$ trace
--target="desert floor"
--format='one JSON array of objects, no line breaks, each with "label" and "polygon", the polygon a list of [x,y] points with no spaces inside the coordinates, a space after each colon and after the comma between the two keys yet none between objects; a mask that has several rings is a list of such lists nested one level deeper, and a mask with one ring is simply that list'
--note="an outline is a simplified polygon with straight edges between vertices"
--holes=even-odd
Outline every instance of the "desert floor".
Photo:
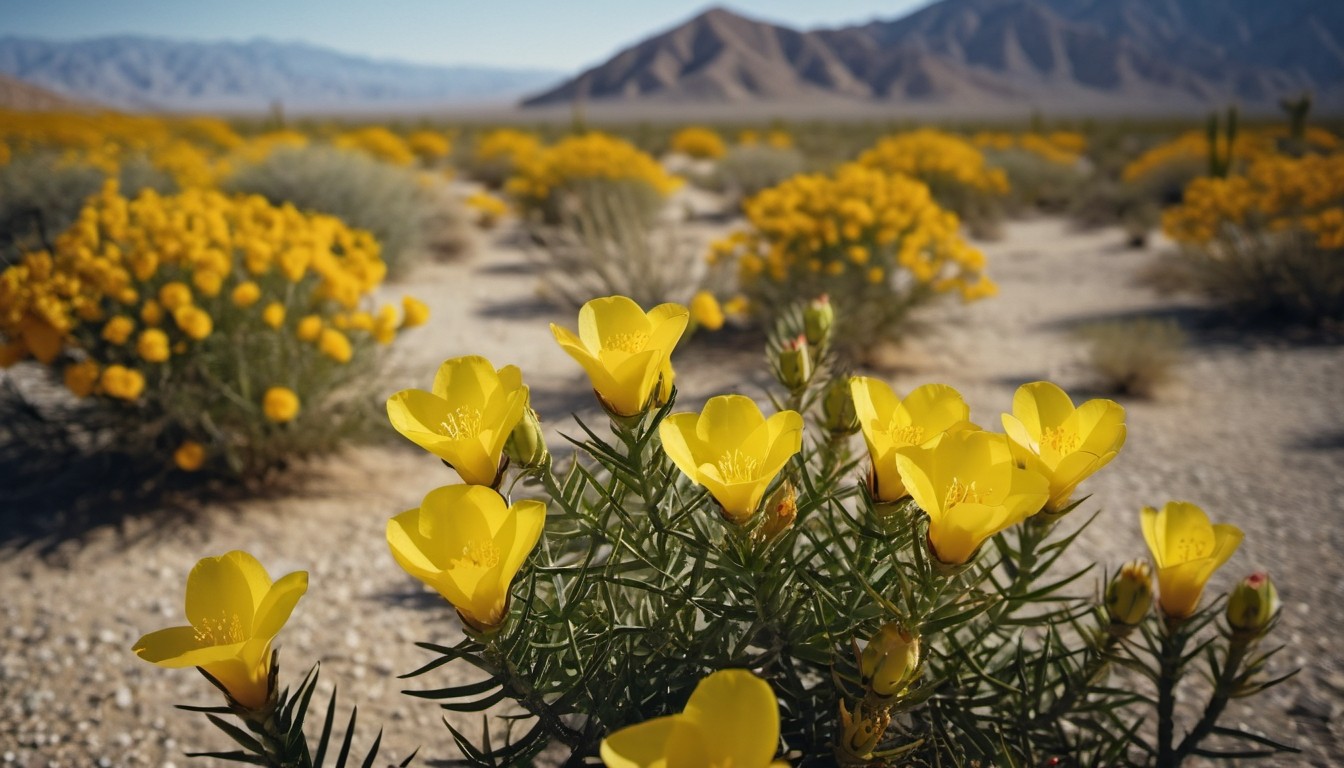
[{"label": "desert floor", "polygon": [[[901,391],[936,380],[961,389],[980,424],[995,427],[1019,383],[1048,377],[1078,396],[1091,386],[1075,327],[1091,321],[1150,312],[1180,319],[1192,335],[1176,384],[1153,400],[1122,400],[1128,410],[1129,442],[1114,463],[1083,487],[1093,494],[1087,506],[1105,510],[1077,546],[1077,558],[1112,568],[1146,553],[1137,525],[1140,506],[1185,498],[1247,531],[1242,549],[1214,579],[1211,594],[1260,567],[1273,573],[1286,606],[1275,639],[1289,645],[1277,668],[1302,667],[1300,676],[1227,719],[1298,744],[1305,752],[1278,765],[1344,764],[1344,519],[1344,347],[1228,331],[1192,301],[1159,296],[1134,279],[1161,249],[1126,250],[1119,230],[1077,232],[1058,219],[1009,222],[1002,240],[983,244],[1002,294],[968,307],[949,302],[926,313],[927,327],[883,374]],[[138,660],[129,649],[142,633],[181,622],[185,577],[197,558],[241,547],[257,555],[274,576],[301,568],[310,571],[311,587],[281,637],[284,679],[294,682],[312,661],[322,661],[323,690],[338,681],[343,705],[359,704],[360,745],[367,746],[380,725],[386,730],[383,756],[399,759],[420,745],[420,763],[457,756],[435,704],[403,695],[397,676],[428,660],[415,640],[453,641],[461,635],[451,609],[396,567],[382,535],[388,517],[417,504],[425,491],[456,479],[433,458],[409,445],[390,444],[355,449],[303,469],[283,492],[241,502],[208,502],[185,514],[136,514],[62,542],[0,536],[0,761],[23,766],[186,765],[185,751],[229,749],[229,742],[197,715],[175,711],[174,703],[213,704],[214,690],[192,670],[163,670]],[[597,418],[582,371],[553,343],[547,323],[573,324],[573,315],[538,299],[540,276],[508,227],[489,234],[465,260],[426,265],[387,295],[410,292],[427,300],[433,312],[430,324],[403,339],[390,388],[428,385],[440,360],[469,352],[521,366],[550,429],[564,432],[571,412]],[[683,405],[696,407],[711,394],[738,391],[761,396],[768,381],[759,338],[744,332],[697,335],[677,356]],[[451,666],[413,682],[417,687],[439,687],[454,674]],[[480,719],[456,719],[474,732]]]}]

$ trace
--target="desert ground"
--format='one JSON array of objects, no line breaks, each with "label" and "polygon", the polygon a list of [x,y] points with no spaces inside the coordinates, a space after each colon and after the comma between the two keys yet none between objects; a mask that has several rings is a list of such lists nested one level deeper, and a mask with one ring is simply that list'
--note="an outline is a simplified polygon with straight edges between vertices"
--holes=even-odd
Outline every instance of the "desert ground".
[{"label": "desert ground", "polygon": [[[977,422],[995,429],[1018,384],[1046,377],[1078,396],[1092,388],[1075,327],[1099,319],[1155,314],[1179,319],[1191,336],[1176,383],[1151,400],[1121,399],[1128,411],[1129,441],[1118,458],[1083,488],[1092,494],[1084,510],[1104,510],[1076,548],[1076,557],[1111,569],[1146,553],[1137,523],[1140,506],[1185,498],[1247,532],[1242,549],[1215,577],[1210,592],[1221,592],[1255,568],[1271,571],[1286,605],[1274,638],[1288,646],[1275,669],[1302,668],[1298,678],[1230,715],[1228,722],[1299,744],[1304,753],[1263,764],[1327,766],[1344,764],[1344,562],[1344,385],[1344,347],[1226,329],[1193,300],[1161,296],[1135,279],[1165,245],[1130,250],[1120,229],[1078,230],[1059,218],[1009,221],[1001,239],[980,244],[1002,292],[996,298],[965,306],[952,301],[929,309],[923,329],[882,372],[900,392],[926,382],[947,382],[965,394]],[[339,684],[341,707],[359,705],[359,748],[383,727],[383,756],[399,760],[418,747],[420,765],[457,756],[436,705],[401,694],[406,683],[395,678],[428,660],[414,641],[453,642],[461,633],[450,606],[406,575],[390,558],[382,531],[389,517],[417,504],[426,491],[456,479],[437,460],[408,443],[361,447],[299,469],[280,491],[242,501],[219,501],[132,515],[66,540],[7,539],[0,550],[0,762],[22,766],[204,766],[183,752],[229,749],[226,738],[173,704],[214,704],[215,692],[194,670],[163,670],[140,661],[129,650],[141,633],[182,622],[182,593],[187,573],[199,557],[238,548],[253,552],[276,576],[299,568],[309,571],[312,585],[280,638],[283,679],[295,683],[312,662],[322,662],[322,693]],[[477,248],[461,260],[423,265],[404,284],[386,286],[387,299],[414,290],[433,310],[429,325],[408,335],[392,362],[388,387],[427,386],[442,359],[471,352],[520,366],[560,454],[572,411],[593,421],[599,417],[580,369],[554,344],[547,323],[574,324],[573,314],[539,299],[540,275],[513,227],[481,235]],[[743,330],[697,334],[676,356],[682,405],[696,407],[711,395],[735,390],[763,398],[769,379],[758,336]],[[437,688],[463,671],[449,665],[411,685]],[[724,225],[696,223],[693,228],[707,239]],[[480,719],[449,715],[473,733]]]}]

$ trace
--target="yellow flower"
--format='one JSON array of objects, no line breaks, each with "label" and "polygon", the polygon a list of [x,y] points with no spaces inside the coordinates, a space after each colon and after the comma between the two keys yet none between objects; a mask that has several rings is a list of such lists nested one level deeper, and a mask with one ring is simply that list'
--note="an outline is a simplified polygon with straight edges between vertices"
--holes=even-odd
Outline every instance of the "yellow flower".
[{"label": "yellow flower", "polygon": [[173,457],[175,464],[185,472],[195,472],[204,464],[206,453],[204,446],[197,442],[188,440],[184,442],[175,450]]},{"label": "yellow flower", "polygon": [[138,371],[119,365],[111,365],[103,370],[100,381],[102,389],[105,393],[112,397],[129,401],[137,399],[143,391],[145,384],[144,376]]},{"label": "yellow flower", "polygon": [[165,308],[170,311],[189,305],[192,301],[192,295],[189,287],[182,282],[171,282],[164,285],[159,292],[159,302]]},{"label": "yellow flower", "polygon": [[296,331],[296,335],[300,340],[311,342],[318,338],[323,331],[323,324],[321,316],[313,314],[303,317],[299,322]]},{"label": "yellow flower", "polygon": [[1049,482],[1038,473],[1017,467],[1005,436],[976,430],[957,430],[946,433],[928,448],[910,446],[897,449],[896,462],[903,482],[913,498],[929,517],[929,542],[937,558],[945,564],[955,565],[968,562],[985,540],[1038,512],[1048,497]]},{"label": "yellow flower", "polygon": [[318,346],[320,352],[329,358],[339,363],[348,363],[352,357],[353,350],[349,340],[344,334],[337,330],[330,328],[320,330]]},{"label": "yellow flower", "polygon": [[728,669],[715,672],[700,681],[682,712],[658,718],[617,730],[602,741],[600,757],[608,768],[684,768],[711,766],[731,766],[735,768],[764,768],[788,764],[772,760],[777,750],[780,729],[778,701],[769,684],[747,670]]},{"label": "yellow flower", "polygon": [[386,537],[393,556],[404,570],[437,591],[454,606],[466,624],[482,632],[500,626],[507,615],[510,584],[538,541],[545,523],[546,508],[543,502],[528,499],[508,506],[498,492],[480,485],[455,485],[438,488],[426,495],[420,507],[395,516],[387,524]]},{"label": "yellow flower", "polygon": [[265,307],[262,313],[262,319],[264,323],[274,329],[278,329],[283,325],[286,313],[284,305],[279,302],[272,302]]},{"label": "yellow flower", "polygon": [[1123,407],[1110,400],[1096,399],[1088,401],[1076,408],[1067,394],[1056,385],[1043,381],[1022,385],[1014,395],[1012,415],[1002,414],[1002,422],[1016,457],[1030,468],[1048,478],[1050,485],[1050,498],[1044,509],[1046,513],[1057,513],[1068,506],[1071,495],[1081,482],[1111,461],[1124,444],[1126,438],[1125,413]]},{"label": "yellow flower", "polygon": [[300,401],[297,395],[291,390],[285,387],[270,387],[263,396],[263,413],[268,420],[275,423],[285,423],[296,417],[300,409]]},{"label": "yellow flower", "polygon": [[64,383],[68,390],[78,397],[87,397],[92,393],[100,378],[100,366],[92,360],[85,360],[66,367],[64,374]]},{"label": "yellow flower", "polygon": [[142,305],[140,315],[142,322],[149,326],[156,326],[162,322],[163,314],[163,309],[156,300],[149,299]]},{"label": "yellow flower", "polygon": [[559,345],[585,369],[599,399],[608,410],[619,416],[632,416],[643,413],[649,405],[662,368],[668,361],[689,320],[688,310],[684,306],[669,303],[656,306],[646,313],[632,300],[622,295],[589,300],[580,310],[578,335],[551,323],[551,329]]},{"label": "yellow flower", "polygon": [[659,431],[666,453],[681,471],[697,483],[706,487],[722,507],[726,518],[737,525],[747,522],[757,509],[766,489],[783,467],[801,448],[803,419],[797,412],[788,410],[777,413],[766,419],[754,401],[743,395],[724,395],[711,398],[701,413],[680,413],[671,415],[661,423]]},{"label": "yellow flower", "polygon": [[425,324],[429,317],[429,309],[425,303],[409,295],[403,297],[402,303],[403,307],[403,314],[402,327],[407,328],[420,326]]},{"label": "yellow flower", "polygon": [[691,316],[697,325],[711,331],[717,331],[724,325],[724,313],[715,296],[710,291],[699,291],[692,298],[689,309]]},{"label": "yellow flower", "polygon": [[136,349],[138,355],[147,362],[156,363],[163,362],[170,358],[169,339],[163,331],[156,328],[151,328],[142,332],[138,337]]},{"label": "yellow flower", "polygon": [[1150,507],[1142,508],[1141,519],[1143,534],[1156,565],[1159,589],[1159,603],[1164,614],[1171,619],[1185,619],[1195,612],[1205,585],[1215,570],[1228,560],[1240,545],[1244,533],[1232,524],[1212,524],[1203,510],[1189,502],[1168,502],[1160,511]]},{"label": "yellow flower", "polygon": [[178,327],[190,338],[194,340],[201,340],[209,336],[213,329],[213,322],[211,316],[204,310],[192,305],[186,305],[173,311],[174,320]]},{"label": "yellow flower", "polygon": [[272,639],[277,635],[308,586],[308,574],[302,571],[291,573],[273,583],[263,566],[247,552],[233,551],[219,557],[204,557],[192,570],[187,580],[185,612],[190,625],[167,628],[142,636],[132,650],[146,661],[168,668],[200,667],[227,689],[231,697],[246,708],[257,709],[267,704]]},{"label": "yellow flower", "polygon": [[493,486],[499,473],[502,452],[509,435],[522,418],[528,401],[528,388],[522,384],[521,373],[516,366],[505,366],[497,371],[489,361],[479,356],[465,356],[445,361],[439,368],[431,391],[408,389],[395,394],[387,401],[387,412],[392,426],[408,439],[452,465],[464,482],[474,485]]},{"label": "yellow flower", "polygon": [[237,306],[243,308],[249,307],[256,303],[261,297],[261,290],[257,283],[250,281],[245,281],[237,285],[232,292],[231,297],[232,302]]},{"label": "yellow flower", "polygon": [[112,344],[121,345],[125,343],[134,329],[134,321],[125,316],[119,315],[108,320],[102,330],[102,338]]},{"label": "yellow flower", "polygon": [[857,417],[870,453],[871,463],[870,488],[874,501],[893,502],[910,495],[901,479],[895,460],[897,449],[908,446],[927,446],[948,430],[974,428],[969,421],[969,408],[957,391],[948,385],[929,384],[916,388],[903,400],[899,400],[889,385],[878,379],[857,376],[850,379],[850,388]]}]

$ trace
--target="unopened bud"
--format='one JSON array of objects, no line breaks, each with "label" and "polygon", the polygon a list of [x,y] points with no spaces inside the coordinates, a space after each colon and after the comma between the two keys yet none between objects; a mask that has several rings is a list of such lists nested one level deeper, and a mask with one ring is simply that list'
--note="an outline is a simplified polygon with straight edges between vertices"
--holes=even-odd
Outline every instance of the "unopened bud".
[{"label": "unopened bud", "polygon": [[786,343],[777,356],[777,374],[780,382],[792,392],[796,392],[803,389],[811,379],[813,367],[812,358],[807,339],[802,335]]},{"label": "unopened bud", "polygon": [[809,303],[803,314],[805,335],[808,342],[814,346],[821,347],[828,342],[831,330],[834,324],[834,309],[827,294],[823,294]]},{"label": "unopened bud", "polygon": [[522,418],[510,434],[504,446],[504,451],[511,461],[523,468],[536,468],[544,465],[550,459],[539,417],[533,409],[526,407]]},{"label": "unopened bud", "polygon": [[654,389],[652,402],[653,408],[661,408],[671,400],[675,379],[675,372],[671,365],[670,360],[666,360],[660,369],[658,381]]},{"label": "unopened bud", "polygon": [[860,665],[861,682],[877,700],[888,700],[900,694],[914,677],[918,667],[920,650],[919,639],[894,622],[887,622],[870,639],[860,655]]},{"label": "unopened bud", "polygon": [[1227,622],[1234,632],[1251,635],[1259,635],[1267,631],[1280,609],[1280,603],[1276,589],[1267,573],[1263,572],[1255,572],[1240,582],[1233,590],[1229,598],[1226,611]]},{"label": "unopened bud", "polygon": [[841,733],[838,750],[843,763],[847,764],[856,761],[867,761],[880,743],[890,723],[890,714],[886,708],[870,709],[861,701],[856,705],[852,714],[841,699],[839,706]]},{"label": "unopened bud", "polygon": [[763,542],[772,542],[792,526],[797,514],[796,492],[791,482],[785,481],[771,496],[766,503],[763,521],[755,533],[756,538]]},{"label": "unopened bud", "polygon": [[1105,597],[1105,607],[1112,626],[1116,629],[1127,629],[1138,625],[1148,613],[1153,603],[1153,595],[1151,569],[1146,561],[1136,560],[1126,564],[1107,586]]},{"label": "unopened bud", "polygon": [[840,376],[832,380],[826,389],[823,400],[823,416],[824,426],[832,436],[838,438],[853,434],[859,430],[860,424],[856,411],[850,385],[850,376]]}]

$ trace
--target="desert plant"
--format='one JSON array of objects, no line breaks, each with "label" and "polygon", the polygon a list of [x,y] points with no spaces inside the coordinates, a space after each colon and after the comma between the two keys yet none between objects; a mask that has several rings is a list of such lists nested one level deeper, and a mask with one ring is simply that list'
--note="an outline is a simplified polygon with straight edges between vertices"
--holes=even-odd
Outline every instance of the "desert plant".
[{"label": "desert plant", "polygon": [[0,355],[9,366],[31,356],[72,393],[107,413],[121,445],[168,452],[182,471],[208,469],[237,478],[258,479],[298,457],[334,450],[344,438],[367,431],[376,410],[367,395],[376,382],[379,345],[390,343],[401,328],[424,322],[425,307],[408,296],[402,318],[395,307],[385,305],[374,314],[370,295],[386,273],[373,237],[327,216],[302,214],[290,206],[274,207],[258,196],[234,197],[194,189],[168,198],[147,190],[127,199],[111,184],[88,202],[74,225],[47,250],[32,251],[0,274]]},{"label": "desert plant", "polygon": [[682,185],[682,179],[667,173],[655,159],[622,139],[598,131],[568,137],[530,157],[520,160],[514,176],[507,182],[507,190],[521,212],[528,217],[537,217],[548,224],[557,224],[568,212],[603,204],[603,199],[624,199],[632,202],[645,220],[652,221],[661,210],[668,196]]},{"label": "desert plant", "polygon": [[925,183],[939,205],[956,213],[977,235],[988,236],[994,234],[1002,214],[1000,199],[1009,192],[1008,179],[1003,171],[989,166],[983,154],[970,142],[958,136],[931,129],[921,129],[885,137],[858,157],[859,164],[891,174],[902,174]]},{"label": "desert plant", "polygon": [[679,153],[695,159],[719,159],[727,152],[727,147],[719,134],[711,129],[699,126],[690,126],[680,130],[672,136],[668,146],[670,152]]},{"label": "desert plant", "polygon": [[363,127],[338,134],[332,141],[333,145],[339,148],[364,153],[377,160],[399,166],[409,166],[416,162],[417,154],[408,144],[406,140],[384,127],[375,125]]},{"label": "desert plant", "polygon": [[719,186],[736,199],[742,200],[752,196],[765,189],[781,183],[804,170],[806,161],[801,152],[790,147],[780,148],[758,144],[736,146],[730,149],[718,165],[716,172]]},{"label": "desert plant", "polygon": [[1068,208],[1077,198],[1087,179],[1087,175],[1075,156],[1071,162],[1061,162],[1061,157],[1054,157],[1022,148],[986,149],[986,161],[992,166],[1003,171],[1008,181],[1010,191],[1005,200],[1005,205],[1016,212],[1024,210],[1055,212]]},{"label": "desert plant", "polygon": [[1174,262],[1189,287],[1229,306],[1248,319],[1331,326],[1344,322],[1344,194],[1344,155],[1305,155],[1300,158],[1271,155],[1256,159],[1242,175],[1196,179],[1187,187],[1182,203],[1164,212],[1163,229],[1179,246]]},{"label": "desert plant", "polygon": [[467,170],[470,177],[493,189],[499,189],[514,174],[519,164],[540,152],[543,143],[536,134],[509,128],[501,128],[484,133],[476,137],[466,163]]},{"label": "desert plant", "polygon": [[958,216],[939,207],[921,181],[850,163],[830,175],[800,175],[758,194],[743,205],[749,227],[713,244],[710,261],[735,271],[737,284],[768,323],[796,302],[827,292],[839,307],[837,345],[848,358],[860,357],[879,340],[897,340],[904,331],[911,311],[942,293],[957,292],[967,301],[994,294],[996,285],[983,273],[984,256],[960,238]]},{"label": "desert plant", "polygon": [[439,207],[456,205],[422,183],[414,172],[389,165],[358,153],[327,147],[279,146],[258,162],[240,166],[223,184],[225,191],[261,195],[274,204],[289,203],[301,210],[323,213],[335,216],[350,225],[371,232],[380,244],[383,259],[392,278],[404,276],[427,252],[426,231],[427,221]]},{"label": "desert plant", "polygon": [[1088,364],[1095,376],[1097,384],[1103,391],[1140,397],[1155,397],[1161,388],[1175,380],[1187,338],[1179,324],[1171,320],[1141,318],[1136,320],[1090,324],[1079,329],[1079,335],[1088,345]]}]

